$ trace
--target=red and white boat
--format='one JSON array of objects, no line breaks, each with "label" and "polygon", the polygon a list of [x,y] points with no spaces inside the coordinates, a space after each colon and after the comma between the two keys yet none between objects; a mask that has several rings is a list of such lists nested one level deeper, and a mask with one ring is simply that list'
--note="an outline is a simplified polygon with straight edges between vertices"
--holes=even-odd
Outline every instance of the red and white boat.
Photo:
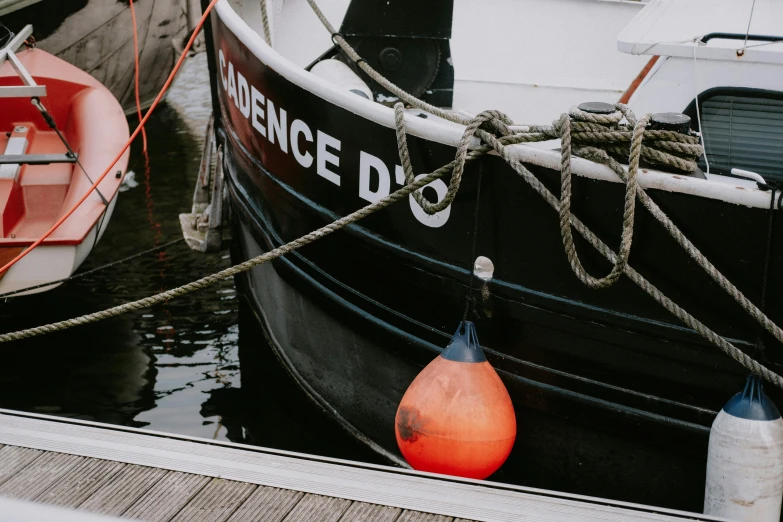
[{"label": "red and white boat", "polygon": [[[43,50],[31,48],[15,53],[33,30],[29,25],[0,50],[0,266],[4,265],[37,240],[72,208],[113,161],[129,137],[129,129],[122,107],[108,89],[88,74]],[[127,151],[86,200],[40,245],[0,276],[0,295],[11,293],[17,295],[40,292],[54,288],[59,281],[73,274],[95,246],[108,225],[127,166],[129,155]]]}]

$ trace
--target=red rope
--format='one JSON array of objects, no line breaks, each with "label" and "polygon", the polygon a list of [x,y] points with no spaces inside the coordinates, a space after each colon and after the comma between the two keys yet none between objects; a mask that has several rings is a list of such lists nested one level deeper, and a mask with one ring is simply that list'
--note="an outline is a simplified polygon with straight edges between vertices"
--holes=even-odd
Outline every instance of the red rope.
[{"label": "red rope", "polygon": [[90,188],[69,211],[64,214],[57,222],[29,247],[3,266],[0,270],[0,274],[5,272],[43,242],[47,238],[82,204],[108,174],[113,171],[114,165],[118,162],[134,140],[143,129],[151,115],[160,102],[163,96],[168,89],[179,70],[207,18],[219,0],[212,0],[204,12],[170,75],[161,90],[129,139],[106,169],[96,180]]},{"label": "red rope", "polygon": [[[142,111],[140,99],[139,79],[140,77],[140,56],[138,40],[138,28],[134,4],[134,0],[129,0],[130,11],[132,19],[133,29],[134,56],[135,66],[135,98],[138,118],[141,123],[142,118]],[[146,157],[147,149],[147,144],[146,129],[142,127],[143,149]]]}]

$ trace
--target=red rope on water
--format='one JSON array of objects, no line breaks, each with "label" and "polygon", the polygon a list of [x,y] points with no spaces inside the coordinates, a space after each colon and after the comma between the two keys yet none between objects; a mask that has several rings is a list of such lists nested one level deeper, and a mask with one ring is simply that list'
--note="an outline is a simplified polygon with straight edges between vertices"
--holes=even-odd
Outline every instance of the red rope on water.
[{"label": "red rope on water", "polygon": [[[153,234],[153,243],[156,247],[160,244],[162,237],[162,227],[154,218],[154,202],[152,196],[151,171],[150,158],[147,145],[146,129],[142,127],[143,150],[142,151],[145,164],[144,169],[144,187],[148,221]],[[135,11],[134,0],[129,0],[133,28],[135,64],[135,95],[136,107],[139,120],[142,121],[142,111],[140,97],[140,54],[138,42],[138,29]],[[166,277],[167,253],[164,248],[158,254],[158,259],[161,267],[159,273],[161,280],[159,291],[164,291],[166,287],[165,282]],[[167,324],[172,324],[172,315],[165,306],[161,308],[168,318]],[[175,334],[174,329],[165,330],[164,336],[171,338]]]}]

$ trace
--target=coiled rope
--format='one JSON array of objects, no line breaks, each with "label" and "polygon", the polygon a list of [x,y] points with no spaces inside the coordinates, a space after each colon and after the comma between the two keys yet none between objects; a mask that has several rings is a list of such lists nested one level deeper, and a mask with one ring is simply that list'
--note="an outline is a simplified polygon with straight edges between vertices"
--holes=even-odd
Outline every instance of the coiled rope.
[{"label": "coiled rope", "polygon": [[[546,188],[508,149],[508,145],[518,142],[528,141],[529,136],[515,134],[497,137],[480,126],[494,119],[501,122],[509,121],[507,116],[497,111],[485,111],[476,116],[477,127],[468,126],[458,147],[455,162],[462,162],[461,158],[470,159],[472,154],[494,151],[556,211],[563,217],[563,203]],[[748,370],[760,376],[777,387],[783,389],[783,378],[738,348],[679,306],[629,265],[626,259],[621,272],[668,311]],[[616,267],[621,265],[622,259],[569,210],[566,214],[568,224],[574,228],[602,255]],[[410,162],[405,135],[405,124],[403,116],[403,105],[399,102],[395,107],[399,151],[404,170]],[[602,149],[587,147],[588,151],[594,153],[597,159],[613,167],[627,184],[628,172]],[[637,196],[644,194],[642,201],[648,201],[673,228],[677,229],[641,188],[637,186]],[[470,131],[485,143],[480,148],[468,152]],[[531,129],[532,133],[547,134],[556,130],[541,128]],[[426,203],[423,207],[426,212],[437,210],[437,206],[431,204],[425,199]],[[635,143],[636,149],[641,147],[642,139],[631,139],[629,143]],[[566,132],[561,139],[568,142],[567,125],[561,125]],[[412,171],[406,171],[406,181],[412,175]],[[780,330],[775,324],[769,321],[774,330]],[[634,124],[635,130],[644,118]],[[756,307],[745,298],[752,308]],[[767,317],[759,310],[760,316]],[[622,109],[630,114],[626,107]]]},{"label": "coiled rope", "polygon": [[[531,125],[526,133],[508,134],[497,138],[479,129],[474,135],[491,145],[560,215],[561,232],[569,261],[578,279],[594,288],[610,286],[618,279],[621,266],[625,274],[670,312],[749,370],[761,376],[783,390],[783,377],[769,370],[708,328],[669,299],[628,265],[622,246],[630,247],[634,211],[629,211],[629,193],[635,193],[641,202],[694,261],[756,321],[779,342],[783,344],[783,330],[772,321],[717,269],[679,229],[635,181],[636,169],[630,174],[609,153],[618,154],[630,152],[621,147],[621,143],[633,143],[629,157],[629,171],[637,154],[660,165],[668,165],[687,172],[696,170],[695,160],[702,153],[698,139],[669,131],[644,130],[641,138],[648,138],[659,145],[657,149],[643,145],[639,135],[612,129],[616,116],[610,119],[572,109],[569,116],[582,120],[575,124],[565,115],[551,127]],[[500,153],[506,145],[538,141],[561,138],[561,192],[565,183],[570,190],[570,145],[576,143],[580,156],[609,166],[626,184],[626,200],[619,258],[570,213],[570,208],[561,209],[559,201],[523,166],[507,154]],[[460,114],[435,107],[407,93],[369,66],[336,30],[313,0],[306,0],[331,36],[334,43],[368,76],[408,105],[433,114],[452,122],[469,126],[471,121]],[[570,233],[569,221],[598,251],[613,263],[613,270],[603,279],[596,279],[585,272],[568,237]],[[453,202],[463,173],[459,168],[457,177],[453,176],[444,200],[433,206],[419,193],[412,195],[424,211],[431,214]],[[396,104],[395,109],[399,155],[409,183],[412,174],[403,125],[402,104]],[[507,131],[510,119],[497,111],[486,111],[492,128]],[[636,128],[638,123],[629,108],[619,103],[616,110],[626,118],[626,125]],[[466,143],[463,135],[457,154]],[[473,151],[488,150],[485,145]],[[586,237],[587,232],[596,242]]]},{"label": "coiled rope", "polygon": [[[203,288],[282,256],[347,226],[410,195],[430,214],[441,211],[452,203],[458,191],[466,163],[491,151],[495,152],[559,214],[564,246],[572,268],[579,279],[592,288],[604,288],[614,284],[622,273],[675,316],[744,367],[783,390],[783,378],[746,354],[672,301],[627,263],[632,241],[635,199],[639,200],[699,265],[756,320],[782,344],[783,331],[752,303],[709,262],[638,185],[637,176],[640,159],[690,172],[696,169],[695,159],[702,153],[701,148],[693,137],[673,132],[647,129],[649,115],[638,120],[626,106],[620,104],[610,115],[597,115],[574,109],[550,126],[530,126],[524,132],[510,131],[511,119],[500,111],[485,111],[470,119],[453,112],[440,109],[410,95],[373,70],[333,28],[313,0],[307,1],[332,35],[333,41],[369,76],[410,105],[465,126],[454,161],[416,180],[408,151],[403,103],[396,104],[394,109],[399,152],[406,179],[406,186],[386,197],[280,247],[242,263],[174,289],[95,313],[51,324],[0,335],[0,343],[39,335],[93,322],[151,306]],[[614,252],[570,211],[572,153],[608,166],[626,183],[626,192],[619,254]],[[561,201],[556,197],[520,162],[508,150],[508,145],[553,139],[561,139]],[[614,265],[604,278],[595,278],[584,270],[574,247],[571,226],[597,250]],[[452,176],[445,198],[437,203],[429,203],[419,189],[450,172]],[[629,158],[628,172],[612,155]],[[480,139],[482,144],[470,151],[472,137]]]}]

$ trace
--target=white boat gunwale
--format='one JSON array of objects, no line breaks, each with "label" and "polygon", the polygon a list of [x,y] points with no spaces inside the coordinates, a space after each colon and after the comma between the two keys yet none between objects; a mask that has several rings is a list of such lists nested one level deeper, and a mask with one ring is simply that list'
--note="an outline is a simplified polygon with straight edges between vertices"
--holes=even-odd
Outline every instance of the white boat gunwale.
[{"label": "white boat gunwale", "polygon": [[[393,109],[350,93],[309,72],[290,61],[267,44],[259,33],[249,26],[233,8],[228,0],[220,0],[215,8],[215,13],[226,26],[250,51],[262,63],[289,81],[330,103],[375,123],[391,129],[396,128]],[[728,203],[763,209],[769,208],[770,194],[736,179],[722,176],[710,176],[708,180],[645,169],[639,174],[639,185],[644,188],[650,188],[719,200]],[[406,117],[406,125],[409,134],[438,143],[456,147],[462,137],[464,126],[432,118]],[[508,147],[513,156],[521,162],[558,170],[561,160],[559,151],[523,144]],[[609,167],[576,157],[573,160],[573,173],[582,177],[618,183],[624,183]],[[638,16],[642,16],[651,5],[647,5]]]}]

